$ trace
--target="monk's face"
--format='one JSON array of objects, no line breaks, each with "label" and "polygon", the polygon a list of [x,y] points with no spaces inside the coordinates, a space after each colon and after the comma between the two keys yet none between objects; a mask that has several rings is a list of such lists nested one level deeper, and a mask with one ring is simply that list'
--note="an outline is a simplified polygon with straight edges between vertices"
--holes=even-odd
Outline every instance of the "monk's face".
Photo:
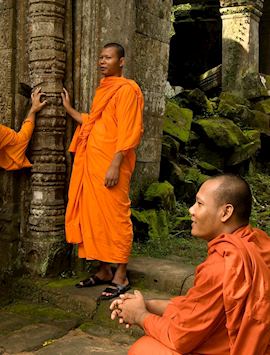
[{"label": "monk's face", "polygon": [[224,206],[219,204],[216,198],[217,194],[217,190],[220,184],[220,180],[209,180],[203,183],[196,196],[196,201],[193,206],[189,210],[191,217],[192,222],[191,231],[192,235],[209,241],[214,238],[218,235],[224,232],[224,225],[222,221],[222,217],[224,212]]},{"label": "monk's face", "polygon": [[104,77],[112,76],[116,76],[118,77],[122,76],[122,70],[124,62],[124,58],[119,58],[119,56],[116,48],[114,47],[109,47],[107,48],[103,48],[100,54],[99,61],[99,66],[101,73]]}]

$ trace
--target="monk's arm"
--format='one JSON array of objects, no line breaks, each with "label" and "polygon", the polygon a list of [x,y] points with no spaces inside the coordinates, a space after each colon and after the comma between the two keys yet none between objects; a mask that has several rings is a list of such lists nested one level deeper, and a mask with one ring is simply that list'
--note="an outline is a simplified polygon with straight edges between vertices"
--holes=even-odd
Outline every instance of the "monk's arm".
[{"label": "monk's arm", "polygon": [[159,315],[161,316],[164,312],[166,308],[170,301],[171,300],[152,299],[150,300],[145,300],[146,307],[149,312],[154,314]]},{"label": "monk's arm", "polygon": [[119,151],[120,152],[115,153],[114,157],[106,173],[105,178],[104,185],[107,187],[112,187],[118,184],[120,168],[124,156],[123,152]]},{"label": "monk's arm", "polygon": [[47,104],[47,101],[45,100],[41,102],[41,96],[46,94],[42,93],[40,86],[39,88],[35,89],[31,95],[32,104],[27,116],[27,117],[24,121],[20,130],[18,133],[12,130],[13,138],[10,142],[9,144],[12,145],[20,144],[29,141],[32,135],[35,124],[36,114],[38,112]]},{"label": "monk's arm", "polygon": [[62,91],[61,96],[63,101],[63,105],[65,109],[69,116],[70,116],[80,124],[82,124],[82,120],[81,113],[80,113],[72,107],[70,101],[70,97],[66,89],[64,87],[63,89],[63,93]]}]

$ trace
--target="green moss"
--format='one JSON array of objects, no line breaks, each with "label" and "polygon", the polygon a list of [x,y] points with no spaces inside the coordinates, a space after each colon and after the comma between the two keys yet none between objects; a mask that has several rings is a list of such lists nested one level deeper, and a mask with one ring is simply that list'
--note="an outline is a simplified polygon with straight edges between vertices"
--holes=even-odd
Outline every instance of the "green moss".
[{"label": "green moss", "polygon": [[69,279],[59,279],[52,281],[47,284],[47,287],[54,288],[60,288],[70,286],[74,286],[74,283],[80,279],[71,278],[67,278]]},{"label": "green moss", "polygon": [[157,211],[153,209],[148,210],[138,211],[132,209],[132,213],[134,225],[134,230],[140,237],[140,232],[138,231],[140,227],[147,229],[147,233],[150,239],[167,238],[169,234],[168,215],[166,211],[162,210]]},{"label": "green moss", "polygon": [[246,137],[245,136],[239,127],[230,120],[219,118],[214,119],[201,119],[196,122],[197,125],[199,125],[205,134],[211,141],[215,143],[215,145],[221,148],[231,148],[235,146],[238,146],[242,144],[247,143]]},{"label": "green moss", "polygon": [[243,105],[248,107],[250,106],[250,102],[241,95],[235,92],[222,92],[220,95],[220,100],[221,100],[232,106],[239,105]]},{"label": "green moss", "polygon": [[185,180],[188,181],[190,181],[196,183],[197,186],[199,186],[209,178],[209,176],[201,173],[201,172],[198,168],[192,167],[186,170]]},{"label": "green moss", "polygon": [[146,191],[144,195],[144,200],[150,203],[152,207],[156,207],[161,208],[167,210],[173,210],[175,207],[175,201],[174,188],[169,182],[165,181],[166,182],[156,182],[151,184]]},{"label": "green moss", "polygon": [[61,320],[70,319],[74,317],[74,315],[72,314],[57,308],[50,306],[38,304],[20,303],[14,303],[4,309],[9,312],[25,316],[30,317],[37,320],[38,322],[40,319],[53,320]]},{"label": "green moss", "polygon": [[193,112],[189,109],[185,108],[181,108],[173,102],[169,101],[166,104],[166,108],[164,118],[165,116],[163,128],[164,132],[183,142],[187,142],[189,138],[190,129],[193,115]]},{"label": "green moss", "polygon": [[256,111],[257,110],[263,112],[263,113],[270,114],[270,98],[268,98],[268,99],[257,102],[254,107]]}]

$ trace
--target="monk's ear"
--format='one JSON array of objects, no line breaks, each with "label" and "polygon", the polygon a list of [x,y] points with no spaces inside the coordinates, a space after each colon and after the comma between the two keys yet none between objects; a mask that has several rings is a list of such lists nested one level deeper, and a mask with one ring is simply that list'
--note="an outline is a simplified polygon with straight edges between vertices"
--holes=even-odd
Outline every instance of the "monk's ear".
[{"label": "monk's ear", "polygon": [[125,58],[123,57],[121,57],[119,61],[120,63],[120,67],[122,68],[125,64]]},{"label": "monk's ear", "polygon": [[221,220],[223,223],[229,220],[233,214],[234,210],[234,208],[232,204],[227,204],[222,207],[222,213]]}]

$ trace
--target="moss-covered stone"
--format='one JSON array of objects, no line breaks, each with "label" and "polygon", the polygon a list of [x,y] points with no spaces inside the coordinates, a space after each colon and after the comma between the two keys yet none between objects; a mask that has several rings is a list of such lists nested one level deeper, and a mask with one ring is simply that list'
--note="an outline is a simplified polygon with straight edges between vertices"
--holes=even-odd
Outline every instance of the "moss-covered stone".
[{"label": "moss-covered stone", "polygon": [[261,145],[260,134],[259,132],[254,130],[249,130],[251,131],[246,131],[244,132],[246,137],[249,142],[235,148],[234,152],[228,160],[227,163],[229,165],[235,165],[247,160],[256,154],[256,152],[260,149]]},{"label": "moss-covered stone", "polygon": [[226,119],[218,118],[213,119],[202,119],[197,121],[196,124],[200,127],[202,131],[207,137],[211,141],[218,147],[227,149],[247,143],[247,139],[239,127],[230,120]]},{"label": "moss-covered stone", "polygon": [[147,203],[149,207],[150,205],[152,208],[156,208],[168,210],[174,210],[175,208],[175,204],[176,202],[174,192],[174,188],[169,182],[165,181],[166,182],[156,182],[151,184],[146,191],[144,195],[144,199]]},{"label": "moss-covered stone", "polygon": [[225,155],[222,151],[215,149],[214,150],[212,146],[209,146],[204,143],[200,143],[198,146],[197,153],[197,158],[198,162],[202,162],[202,161],[214,167],[219,171],[223,170],[224,166]]},{"label": "moss-covered stone", "polygon": [[197,163],[197,166],[202,170],[211,174],[212,173],[217,173],[222,171],[217,168],[217,167],[213,165],[208,163],[208,162],[201,161]]},{"label": "moss-covered stone", "polygon": [[241,82],[242,90],[244,96],[249,99],[253,99],[261,97],[269,96],[269,91],[266,86],[259,73],[257,72],[248,72],[243,78]]},{"label": "moss-covered stone", "polygon": [[192,168],[187,168],[185,172],[185,181],[189,181],[195,183],[197,186],[198,187],[209,178],[209,176],[201,173],[201,172],[198,168],[194,167],[190,167]]},{"label": "moss-covered stone", "polygon": [[252,110],[253,116],[253,118],[252,122],[249,122],[249,127],[258,129],[259,131],[268,135],[270,135],[270,115],[267,114],[256,110]]},{"label": "moss-covered stone", "polygon": [[8,312],[14,313],[20,315],[27,316],[32,318],[32,320],[36,319],[36,321],[40,321],[41,319],[46,320],[61,320],[70,319],[77,316],[71,313],[55,307],[49,305],[35,304],[31,303],[27,303],[23,302],[25,303],[14,303],[9,306],[5,308]]},{"label": "moss-covered stone", "polygon": [[162,156],[166,157],[167,159],[171,159],[176,160],[178,156],[180,148],[180,143],[172,137],[168,135],[164,135],[162,138]]},{"label": "moss-covered stone", "polygon": [[270,98],[267,98],[269,99],[262,100],[256,103],[254,107],[254,109],[262,112],[266,114],[270,114]]},{"label": "moss-covered stone", "polygon": [[233,106],[237,105],[241,105],[249,107],[250,106],[250,102],[245,98],[241,95],[235,92],[222,92],[219,97],[222,101],[227,103],[228,104]]},{"label": "moss-covered stone", "polygon": [[250,109],[246,106],[242,105],[229,103],[223,100],[220,100],[219,106],[217,111],[218,113],[221,117],[225,117],[230,119],[240,126],[240,127],[247,126],[249,127],[250,123],[252,123],[254,115]]},{"label": "moss-covered stone", "polygon": [[189,102],[191,109],[192,109],[198,114],[213,114],[214,112],[213,106],[212,103],[207,97],[204,93],[204,92],[197,88],[193,90],[189,91],[185,91],[185,94]]},{"label": "moss-covered stone", "polygon": [[181,108],[176,104],[174,102],[168,101],[166,104],[165,116],[163,128],[164,132],[169,135],[185,143],[188,141],[193,114],[192,110],[185,108]]},{"label": "moss-covered stone", "polygon": [[[169,230],[168,215],[165,210],[158,210],[152,209],[139,211],[134,209],[131,210],[134,228],[134,232],[136,240],[146,240],[149,238],[154,239],[167,238],[169,235]],[[146,235],[145,233],[146,230]]]}]

